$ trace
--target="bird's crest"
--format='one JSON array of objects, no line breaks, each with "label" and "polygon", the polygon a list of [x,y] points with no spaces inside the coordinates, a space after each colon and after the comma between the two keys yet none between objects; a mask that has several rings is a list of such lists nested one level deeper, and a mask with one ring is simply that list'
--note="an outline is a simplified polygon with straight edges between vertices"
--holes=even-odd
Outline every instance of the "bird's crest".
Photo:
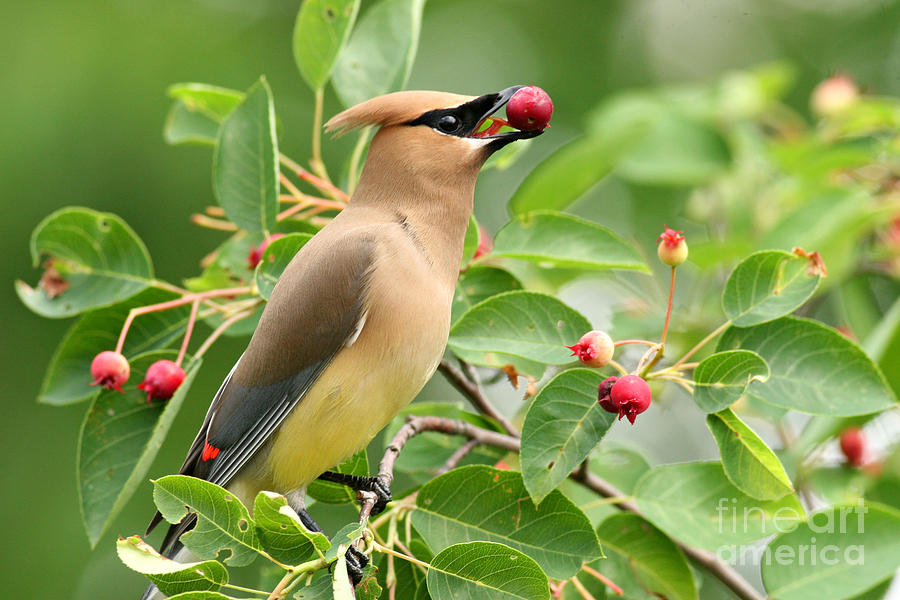
[{"label": "bird's crest", "polygon": [[454,107],[473,100],[475,97],[434,91],[402,91],[376,97],[361,103],[334,116],[325,125],[326,130],[338,137],[354,129],[370,125],[383,126],[396,125],[412,121],[421,115],[431,110]]}]

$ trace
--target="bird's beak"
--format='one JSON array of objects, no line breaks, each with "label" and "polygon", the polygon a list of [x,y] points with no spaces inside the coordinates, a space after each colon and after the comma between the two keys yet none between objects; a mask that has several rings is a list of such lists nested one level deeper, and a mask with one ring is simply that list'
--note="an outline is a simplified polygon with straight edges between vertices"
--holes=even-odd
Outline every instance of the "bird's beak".
[{"label": "bird's beak", "polygon": [[[503,107],[517,91],[525,86],[518,85],[510,87],[498,92],[481,96],[467,103],[473,110],[473,114],[480,115],[473,128],[466,132],[465,137],[495,140],[491,145],[499,147],[516,140],[533,138],[543,133],[541,129],[527,130],[521,130],[491,133],[490,128],[482,131],[482,127],[488,119],[492,119],[493,115]],[[498,118],[493,119],[507,126],[506,121]]]}]

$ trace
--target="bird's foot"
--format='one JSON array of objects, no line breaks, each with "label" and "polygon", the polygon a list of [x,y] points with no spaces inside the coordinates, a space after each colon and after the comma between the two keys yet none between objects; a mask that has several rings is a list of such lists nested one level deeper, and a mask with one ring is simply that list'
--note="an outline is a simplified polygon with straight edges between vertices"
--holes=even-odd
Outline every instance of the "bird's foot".
[{"label": "bird's foot", "polygon": [[346,568],[351,581],[354,586],[358,585],[361,581],[363,577],[363,572],[369,561],[369,557],[351,544],[346,553]]},{"label": "bird's foot", "polygon": [[366,491],[374,493],[377,498],[374,506],[371,512],[373,516],[381,513],[392,499],[392,494],[390,488],[390,484],[382,477],[378,476],[366,477],[327,471],[318,477],[319,479],[333,482],[348,486],[352,489],[359,491]]}]

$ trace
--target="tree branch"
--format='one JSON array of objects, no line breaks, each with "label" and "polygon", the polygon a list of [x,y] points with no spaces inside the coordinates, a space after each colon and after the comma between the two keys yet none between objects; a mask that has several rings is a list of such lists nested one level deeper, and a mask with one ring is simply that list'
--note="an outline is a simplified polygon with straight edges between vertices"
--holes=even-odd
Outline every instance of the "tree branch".
[{"label": "tree branch", "polygon": [[[499,412],[490,402],[484,394],[477,382],[468,378],[458,369],[446,360],[442,360],[438,369],[456,389],[465,395],[479,411],[496,421],[509,434],[516,437],[520,435],[516,427]],[[472,366],[466,363],[462,363],[471,370]]]},{"label": "tree branch", "polygon": [[[393,481],[393,470],[396,460],[405,444],[414,436],[425,431],[435,431],[451,435],[459,435],[467,437],[473,445],[486,444],[513,452],[519,452],[521,448],[521,441],[516,437],[487,430],[462,421],[433,416],[415,417],[411,416],[386,448],[384,456],[380,463],[378,476],[384,478],[389,483]],[[714,554],[674,541],[684,554],[702,566],[726,585],[742,600],[766,600],[763,596],[736,571],[716,558]],[[606,498],[622,498],[625,494],[590,471],[586,462],[568,477]],[[641,515],[638,505],[629,500],[622,500],[614,503],[619,509]],[[448,462],[449,463],[470,444],[466,443]]]}]

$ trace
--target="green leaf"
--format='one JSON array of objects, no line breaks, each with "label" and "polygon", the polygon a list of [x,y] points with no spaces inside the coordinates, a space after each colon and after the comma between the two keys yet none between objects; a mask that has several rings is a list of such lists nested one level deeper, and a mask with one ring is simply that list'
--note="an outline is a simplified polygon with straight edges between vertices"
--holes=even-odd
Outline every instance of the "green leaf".
[{"label": "green leaf", "polygon": [[477,540],[494,541],[504,543],[532,557],[550,577],[562,579],[573,576],[581,567],[582,563],[601,556],[595,533],[585,515],[558,491],[553,491],[537,507],[529,499],[520,473],[476,465],[455,469],[431,481],[421,488],[416,498],[417,509],[411,515],[412,523],[433,551],[455,543]]},{"label": "green leaf", "polygon": [[192,112],[183,102],[175,102],[170,109],[164,121],[163,136],[165,142],[171,145],[190,144],[215,146],[220,124],[214,119],[201,112]]},{"label": "green leaf", "polygon": [[880,504],[861,504],[830,507],[811,516],[809,522],[776,537],[768,545],[767,554],[771,559],[762,561],[762,579],[772,600],[805,600],[813,597],[819,600],[839,600],[858,594],[893,576],[900,565],[900,512]]},{"label": "green leaf", "polygon": [[815,292],[821,278],[817,275],[809,275],[805,272],[810,261],[788,252],[774,250],[754,253],[737,265],[729,277],[722,295],[722,303],[725,313],[736,327],[746,327],[766,322],[787,315],[803,304]]},{"label": "green leaf", "polygon": [[727,169],[731,162],[731,153],[725,140],[715,128],[702,122],[671,113],[659,115],[643,133],[640,139],[622,156],[616,172],[627,180],[644,185],[669,186],[691,186],[704,184]]},{"label": "green leaf", "polygon": [[522,432],[521,463],[525,486],[535,503],[539,503],[587,458],[615,421],[615,415],[601,408],[597,400],[597,387],[606,377],[595,370],[579,368],[562,372],[543,387],[534,400],[526,415]]},{"label": "green leaf", "polygon": [[231,566],[244,566],[252,562],[259,551],[259,543],[256,533],[256,529],[247,509],[233,494],[215,484],[196,478],[180,475],[169,475],[154,481],[154,501],[165,519],[172,524],[182,521],[189,509],[197,515],[197,525],[181,537],[181,543],[202,560],[216,558],[221,550],[231,551],[224,562]]},{"label": "green leaf", "polygon": [[353,32],[348,44],[338,58],[332,80],[336,93],[346,107],[352,106],[376,96],[403,89],[409,77],[417,51],[423,11],[425,0],[382,0],[368,9]]},{"label": "green leaf", "polygon": [[472,542],[457,544],[447,547],[434,557],[427,575],[428,592],[433,600],[549,600],[550,592],[547,578],[534,560],[518,551],[500,543]]},{"label": "green leaf", "polygon": [[[590,457],[589,470],[611,484],[626,496],[632,493],[637,482],[651,468],[646,460],[637,452],[620,446],[610,445],[610,441],[606,439]],[[567,480],[561,484],[560,490],[583,510],[594,526],[619,511],[604,498],[598,498],[597,494],[574,482]]]},{"label": "green leaf", "polygon": [[355,600],[355,595],[353,591],[353,587],[349,579],[347,568],[346,552],[341,552],[338,557],[333,572],[332,591],[335,600]]},{"label": "green leaf", "polygon": [[331,574],[327,571],[321,570],[314,575],[311,581],[305,584],[301,584],[296,588],[297,590],[292,597],[295,600],[333,600],[332,581]]},{"label": "green leaf", "polygon": [[189,592],[185,592],[174,596],[169,596],[167,600],[239,600],[232,597],[224,595],[218,592],[208,591],[193,591]]},{"label": "green leaf", "polygon": [[770,376],[769,366],[759,355],[748,350],[731,350],[714,354],[701,361],[694,372],[694,400],[702,411],[709,413],[716,412],[731,405],[741,397],[749,384],[753,381],[765,382]]},{"label": "green leaf", "polygon": [[310,234],[300,233],[296,234],[289,234],[273,241],[267,246],[256,268],[255,275],[255,284],[260,294],[264,299],[268,300],[279,278],[296,253],[314,236]]},{"label": "green leaf", "polygon": [[466,360],[478,365],[503,367],[518,358],[527,360],[519,370],[530,375],[541,376],[544,364],[562,365],[571,361],[570,353],[564,346],[578,340],[583,333],[591,329],[590,323],[580,314],[552,296],[526,291],[513,291],[491,297],[475,306],[463,315],[450,329],[449,347],[455,352],[464,352]]},{"label": "green leaf", "polygon": [[[408,441],[395,464],[395,470],[411,476],[416,482],[424,483],[434,478],[438,471],[452,455],[466,440],[461,436],[451,436],[438,432],[425,431],[415,436]],[[390,441],[405,423],[407,416],[436,416],[451,419],[463,420],[479,427],[500,432],[504,432],[497,424],[485,417],[463,410],[461,404],[422,402],[417,401],[402,410],[385,429],[383,438]],[[462,459],[461,464],[495,464],[505,454],[504,450],[480,444]]]},{"label": "green leaf", "polygon": [[167,94],[180,102],[190,111],[201,113],[220,124],[245,97],[245,93],[235,90],[201,83],[188,82],[172,84],[167,90]]},{"label": "green leaf", "polygon": [[325,554],[325,560],[329,563],[334,562],[339,556],[343,556],[351,544],[361,537],[366,526],[366,523],[358,523],[354,522],[343,526],[334,536],[331,541],[331,546]]},{"label": "green leaf", "polygon": [[459,276],[451,308],[451,323],[457,322],[464,313],[477,304],[490,297],[506,292],[522,289],[522,284],[509,272],[499,268],[485,265],[476,265],[469,268]]},{"label": "green leaf", "polygon": [[[82,316],[69,330],[56,349],[44,378],[38,398],[38,402],[59,406],[87,400],[96,394],[97,388],[91,387],[90,365],[94,357],[102,350],[115,347],[119,331],[132,308],[171,300],[179,296],[171,292],[150,288],[125,301],[110,307],[93,310]],[[129,331],[123,347],[123,355],[129,357],[165,347],[183,333],[191,307],[186,306],[142,315]],[[133,376],[139,376],[138,372],[132,370]]]},{"label": "green leaf", "polygon": [[794,495],[788,495],[776,501],[761,501],[749,497],[731,483],[726,476],[720,462],[663,465],[656,467],[647,472],[638,483],[634,493],[636,503],[645,517],[673,538],[690,545],[714,551],[728,545],[741,544],[782,531],[805,518],[802,506]]},{"label": "green leaf", "polygon": [[322,89],[328,80],[339,54],[346,44],[357,15],[360,4],[360,0],[305,0],[300,8],[295,22],[292,45],[295,62],[302,76],[314,91]]},{"label": "green leaf", "polygon": [[297,565],[317,557],[324,558],[324,552],[332,546],[324,533],[310,531],[304,526],[296,512],[289,506],[285,497],[272,492],[262,491],[255,498],[253,516],[260,547],[276,560],[286,565]]},{"label": "green leaf", "polygon": [[217,590],[222,584],[228,583],[228,572],[222,564],[213,560],[200,562],[180,563],[162,556],[151,546],[143,541],[137,536],[132,536],[126,539],[120,537],[117,542],[117,552],[120,559],[127,567],[145,575],[156,585],[163,594],[170,596],[189,591]]},{"label": "green leaf", "polygon": [[[308,485],[307,492],[313,498],[321,502],[339,504],[356,502],[356,492],[347,486],[333,482],[315,480]],[[339,473],[362,476],[368,476],[369,468],[366,447],[362,449],[342,463],[328,470]]]},{"label": "green leaf", "polygon": [[878,368],[857,345],[836,331],[816,321],[787,317],[749,328],[729,328],[719,341],[718,350],[742,348],[756,352],[768,363],[772,374],[766,382],[752,381],[746,390],[748,394],[770,404],[813,414],[848,416],[877,412],[895,406],[896,399]]},{"label": "green leaf", "polygon": [[129,226],[115,214],[98,212],[87,208],[69,207],[56,211],[44,219],[31,234],[30,249],[34,267],[40,265],[44,257],[49,257],[53,267],[68,287],[51,299],[42,284],[34,289],[21,280],[16,281],[15,287],[21,301],[31,310],[44,317],[53,318],[69,317],[91,309],[112,305],[134,295],[153,283],[153,270],[149,254],[143,243]]},{"label": "green leaf", "polygon": [[492,256],[515,258],[529,261],[545,268],[573,268],[594,270],[615,268],[649,271],[638,253],[622,239],[609,229],[574,216],[548,211],[536,211],[515,217],[497,233]]},{"label": "green leaf", "polygon": [[[91,546],[95,546],[105,530],[122,509],[143,481],[187,394],[202,361],[194,360],[187,369],[186,377],[170,400],[148,403],[146,393],[128,385],[124,394],[114,390],[103,390],[98,393],[86,415],[80,431],[76,462],[77,466],[79,501],[83,521]],[[132,376],[141,377],[153,362],[162,359],[175,359],[175,352],[155,351],[139,355],[131,361]]]},{"label": "green leaf", "polygon": [[707,415],[707,424],[718,444],[725,473],[729,480],[746,494],[757,499],[774,500],[793,492],[793,486],[780,461],[773,451],[741,420],[729,408],[719,412]]},{"label": "green leaf", "polygon": [[575,139],[558,149],[529,173],[510,200],[509,209],[512,215],[523,215],[539,209],[549,209],[562,210],[571,204],[606,176],[614,167],[619,157],[639,129],[631,127],[611,135],[592,134]]},{"label": "green leaf", "polygon": [[275,115],[270,91],[267,80],[263,77],[249,89],[245,98],[228,116],[221,126],[213,159],[213,186],[218,203],[224,208],[228,218],[240,227],[249,231],[271,230],[275,224],[278,210],[278,149],[275,131]]},{"label": "green leaf", "polygon": [[478,248],[480,241],[480,229],[474,215],[470,215],[469,222],[465,234],[462,258],[461,263],[461,269],[464,269],[472,260]]},{"label": "green leaf", "polygon": [[646,593],[670,600],[689,600],[698,598],[696,587],[691,569],[680,549],[665,534],[637,514],[619,513],[609,517],[599,526],[597,534],[607,556],[606,560],[598,561],[603,573],[623,589],[626,597],[642,597]]}]

